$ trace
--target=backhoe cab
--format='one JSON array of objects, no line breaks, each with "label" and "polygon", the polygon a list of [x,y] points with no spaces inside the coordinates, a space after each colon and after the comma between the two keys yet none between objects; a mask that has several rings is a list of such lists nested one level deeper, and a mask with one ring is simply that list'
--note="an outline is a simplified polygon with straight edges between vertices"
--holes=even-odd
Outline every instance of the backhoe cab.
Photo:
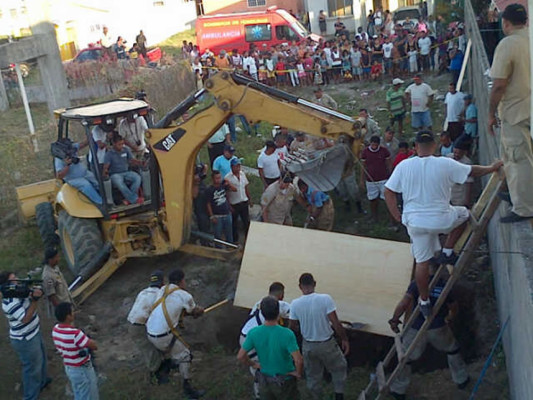
[{"label": "backhoe cab", "polygon": [[[316,136],[342,142],[339,146],[311,155],[303,155],[290,161],[287,168],[302,176],[311,185],[322,190],[331,190],[340,180],[345,159],[359,155],[361,140],[360,124],[348,116],[256,82],[239,75],[220,72],[206,82],[204,89],[190,96],[163,117],[154,127],[150,127],[145,136],[148,150],[146,168],[137,171],[142,177],[141,193],[145,200],[142,204],[122,205],[119,195],[103,177],[97,162],[96,145],[92,136],[92,129],[97,125],[115,122],[116,127],[122,118],[142,117],[149,112],[149,105],[141,100],[123,99],[58,111],[58,141],[67,138],[74,142],[88,142],[88,153],[77,155],[95,175],[103,202],[101,206],[96,205],[74,187],[58,179],[17,188],[20,207],[25,217],[36,216],[42,238],[46,246],[61,243],[68,266],[77,278],[71,286],[77,288],[72,294],[81,302],[97,289],[128,258],[160,255],[178,250],[206,257],[225,259],[242,254],[231,247],[223,249],[199,246],[190,242],[192,230],[192,191],[197,155],[201,148],[232,114],[242,114],[251,122],[265,121]],[[82,139],[76,140],[76,133],[81,134]],[[56,220],[59,237],[55,236]]]}]

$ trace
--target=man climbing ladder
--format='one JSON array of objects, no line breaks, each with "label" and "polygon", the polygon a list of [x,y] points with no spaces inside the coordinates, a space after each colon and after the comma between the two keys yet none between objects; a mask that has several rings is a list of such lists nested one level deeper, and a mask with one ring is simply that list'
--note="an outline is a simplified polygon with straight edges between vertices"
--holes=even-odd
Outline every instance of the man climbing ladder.
[{"label": "man climbing ladder", "polygon": [[[469,176],[480,177],[496,171],[504,164],[499,160],[488,166],[475,165],[471,166],[462,164],[450,158],[433,156],[437,147],[433,135],[430,131],[419,131],[416,136],[416,148],[418,156],[404,161],[398,165],[386,184],[385,198],[389,211],[394,218],[405,225],[411,240],[411,249],[416,262],[415,279],[420,295],[419,300],[420,310],[426,318],[431,312],[428,287],[429,281],[429,262],[441,248],[438,234],[449,234],[437,262],[441,264],[455,265],[458,256],[453,253],[453,247],[463,232],[469,217],[469,211],[464,207],[450,206],[451,187],[456,183],[463,184]],[[396,194],[403,194],[403,214],[398,210]]]}]

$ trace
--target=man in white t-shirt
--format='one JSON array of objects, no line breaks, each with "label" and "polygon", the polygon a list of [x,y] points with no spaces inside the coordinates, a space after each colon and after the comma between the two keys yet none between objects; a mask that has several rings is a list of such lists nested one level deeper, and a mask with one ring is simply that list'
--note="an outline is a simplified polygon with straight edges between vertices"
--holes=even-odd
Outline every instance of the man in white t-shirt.
[{"label": "man in white t-shirt", "polygon": [[135,158],[141,160],[148,151],[146,147],[145,138],[145,133],[148,129],[146,121],[143,117],[136,114],[132,114],[121,120],[118,127],[118,131],[124,140],[126,146],[130,148]]},{"label": "man in white t-shirt", "polygon": [[461,116],[465,107],[464,100],[464,94],[461,92],[456,90],[456,86],[453,82],[449,84],[449,90],[445,97],[445,104],[446,118],[448,122],[448,127],[447,131],[449,132],[451,140],[454,142],[463,132],[463,123],[461,120]]},{"label": "man in white t-shirt", "polygon": [[430,56],[431,46],[431,40],[426,31],[422,33],[422,37],[418,39],[418,46],[420,50],[421,60],[422,67],[424,72],[429,71],[430,63],[430,59],[429,61]]},{"label": "man in white t-shirt", "polygon": [[[241,329],[239,343],[241,347],[244,342],[249,331],[256,327],[264,324],[265,318],[261,312],[260,308],[261,300],[259,300],[253,307],[250,312],[248,318]],[[279,301],[279,316],[283,319],[289,319],[290,313],[290,303],[283,301],[285,288],[283,284],[279,282],[273,282],[270,286],[268,295]],[[254,378],[254,390],[255,400],[259,399],[259,383],[256,378],[256,369],[250,366],[250,372]],[[254,350],[247,354],[252,361],[258,362],[257,354]]]},{"label": "man in white t-shirt", "polygon": [[240,218],[242,222],[245,234],[245,237],[247,235],[250,222],[249,209],[252,205],[251,197],[248,190],[249,182],[245,174],[241,169],[241,163],[240,159],[235,157],[230,161],[231,171],[223,178],[228,185],[227,198],[231,206],[232,218],[233,239],[235,243],[238,243],[239,234],[238,233],[238,219]]},{"label": "man in white t-shirt", "polygon": [[[464,184],[469,177],[482,176],[498,170],[503,165],[500,160],[489,166],[465,165],[447,157],[435,157],[436,145],[433,134],[429,131],[419,131],[416,136],[416,156],[399,163],[386,183],[385,197],[388,208],[394,219],[405,224],[411,240],[411,250],[416,262],[415,278],[420,294],[419,301],[422,313],[426,317],[430,314],[431,308],[428,290],[430,260],[441,247],[438,234],[449,234],[437,262],[441,264],[449,264],[454,265],[458,257],[453,252],[453,248],[463,231],[469,218],[469,213],[466,207],[458,207],[450,205],[451,190],[454,184]],[[399,210],[397,204],[397,194],[403,194],[403,215]]]},{"label": "man in white t-shirt", "polygon": [[191,294],[186,291],[185,276],[183,270],[177,269],[170,272],[168,277],[169,283],[160,289],[147,321],[146,322],[146,331],[149,341],[158,349],[166,354],[170,359],[173,364],[177,364],[183,381],[183,393],[191,399],[195,399],[200,397],[206,392],[197,390],[193,387],[190,381],[190,370],[192,359],[192,355],[188,345],[185,342],[178,331],[183,312],[187,315],[191,315],[196,318],[202,315],[205,310],[201,307],[197,306]]},{"label": "man in white t-shirt", "polygon": [[[336,311],[336,306],[330,295],[315,293],[316,283],[312,274],[304,272],[299,279],[299,287],[304,295],[292,301],[290,312],[290,327],[294,332],[300,331],[303,338],[302,347],[307,386],[312,394],[312,400],[322,400],[322,383],[324,367],[331,375],[335,393],[335,400],[344,400],[344,389],[347,372],[347,362],[345,357],[349,352],[349,342],[345,331],[339,321]],[[342,352],[333,336],[334,331],[341,340],[342,346]]]},{"label": "man in white t-shirt", "polygon": [[161,367],[162,355],[147,339],[145,325],[157,296],[160,289],[164,284],[164,278],[162,270],[156,270],[151,273],[149,281],[151,285],[139,292],[131,309],[127,317],[128,321],[131,325],[128,332],[131,339],[140,352],[145,363],[150,373],[156,377],[159,383],[164,383],[168,378],[168,371],[163,371]]},{"label": "man in white t-shirt", "polygon": [[383,50],[383,57],[385,72],[386,74],[390,74],[392,70],[392,52],[394,45],[390,40],[388,36],[386,36],[384,40],[384,42],[382,46]]},{"label": "man in white t-shirt", "polygon": [[424,83],[420,74],[416,74],[413,79],[414,83],[409,86],[405,91],[406,101],[411,103],[412,127],[415,129],[431,130],[432,125],[432,121],[429,107],[433,101],[434,91],[428,84]]},{"label": "man in white t-shirt", "polygon": [[[104,122],[101,124],[93,127],[91,131],[92,138],[96,146],[96,156],[100,169],[102,171],[108,144],[110,141],[110,136],[115,128],[115,124],[113,120],[111,120],[110,123]],[[92,151],[89,154],[90,159],[88,160],[91,161],[92,159]]]},{"label": "man in white t-shirt", "polygon": [[257,164],[260,177],[263,183],[265,189],[271,184],[279,180],[281,173],[281,169],[280,165],[279,156],[276,151],[277,147],[274,141],[266,141],[266,148],[261,153],[257,160]]}]

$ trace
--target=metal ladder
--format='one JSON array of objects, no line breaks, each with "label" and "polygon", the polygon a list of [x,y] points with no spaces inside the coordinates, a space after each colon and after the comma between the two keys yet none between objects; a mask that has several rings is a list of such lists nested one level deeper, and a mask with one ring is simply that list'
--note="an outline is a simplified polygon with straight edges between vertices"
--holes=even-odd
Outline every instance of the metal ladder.
[{"label": "metal ladder", "polygon": [[[484,235],[488,224],[499,204],[500,200],[498,194],[505,185],[505,179],[496,171],[491,176],[481,195],[471,211],[470,220],[464,232],[456,244],[454,250],[460,255],[451,275],[437,301],[433,307],[430,315],[422,325],[410,346],[404,351],[402,344],[403,334],[408,331],[420,312],[419,306],[417,305],[400,333],[394,337],[394,343],[383,361],[379,362],[376,369],[375,379],[371,379],[366,388],[360,394],[357,400],[365,400],[373,397],[377,400],[387,399],[390,386],[407,363],[409,357],[423,337],[442,306],[445,302],[448,295],[465,270]],[[439,280],[447,265],[440,265],[429,285],[430,292]],[[398,364],[389,376],[386,376],[385,369],[397,355]],[[375,390],[377,384],[377,395]]]}]

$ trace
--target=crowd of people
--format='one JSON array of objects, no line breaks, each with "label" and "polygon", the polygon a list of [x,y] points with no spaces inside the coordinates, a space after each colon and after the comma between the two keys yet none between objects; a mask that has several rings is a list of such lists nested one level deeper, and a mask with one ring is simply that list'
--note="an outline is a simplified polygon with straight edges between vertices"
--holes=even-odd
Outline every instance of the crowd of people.
[{"label": "crowd of people", "polygon": [[111,34],[107,26],[103,26],[101,36],[98,42],[101,45],[103,53],[103,57],[108,60],[123,60],[127,59],[138,60],[141,65],[149,62],[147,54],[147,38],[141,29],[135,38],[135,42],[128,49],[127,41],[122,36],[118,36],[115,40]]},{"label": "crowd of people", "polygon": [[452,72],[453,81],[457,83],[466,48],[466,39],[463,25],[456,23],[446,26],[442,16],[423,18],[416,23],[406,20],[401,24],[393,22],[391,13],[387,10],[382,17],[383,23],[376,23],[380,18],[374,16],[372,25],[369,22],[367,32],[360,26],[352,39],[340,19],[335,25],[337,32],[333,39],[320,39],[319,43],[309,39],[300,43],[295,41],[271,46],[265,43],[260,44],[250,43],[250,49],[241,53],[236,49],[221,50],[217,56],[207,48],[202,54],[198,47],[191,42],[183,42],[182,51],[183,57],[189,61],[196,76],[198,90],[203,86],[203,82],[219,70],[235,70],[250,77],[255,80],[273,86],[301,86],[334,84],[347,81],[381,80],[385,77],[408,77],[420,72],[439,71],[436,73]]},{"label": "crowd of people", "polygon": [[[440,296],[446,281],[443,277],[430,292],[429,282],[439,264],[455,265],[458,258],[453,249],[469,219],[472,179],[498,171],[504,166],[509,192],[498,195],[512,204],[511,213],[500,222],[519,222],[533,217],[533,192],[527,183],[533,171],[533,155],[530,131],[530,81],[527,15],[524,5],[510,4],[502,14],[503,30],[507,37],[496,48],[491,73],[493,84],[490,97],[488,126],[490,135],[497,124],[496,109],[501,120],[502,160],[487,166],[473,165],[468,156],[477,134],[477,113],[472,97],[457,91],[455,82],[451,82],[445,99],[447,130],[440,135],[440,145],[431,129],[433,124],[428,106],[435,92],[418,75],[402,94],[402,79],[394,78],[387,98],[392,122],[383,135],[365,108],[361,109],[357,121],[363,139],[361,182],[365,184],[372,216],[377,218],[379,199],[385,200],[391,220],[406,226],[416,264],[414,277],[388,322],[393,332],[398,333],[402,317],[419,304],[421,313],[401,339],[404,350],[409,347]],[[336,400],[344,399],[350,343],[337,315],[335,302],[330,295],[316,292],[317,282],[311,273],[302,273],[297,282],[302,294],[290,304],[284,301],[284,284],[273,281],[266,296],[256,303],[240,331],[238,359],[249,368],[254,377],[255,398],[295,400],[300,396],[297,381],[305,374],[311,398],[322,399],[324,368],[330,373]],[[22,362],[24,399],[37,399],[41,391],[51,383],[37,309],[41,296],[47,298],[49,314],[54,313],[57,322],[51,333],[57,352],[61,356],[76,399],[98,400],[98,386],[90,352],[98,350],[98,344],[75,325],[75,307],[60,269],[58,251],[50,247],[44,254],[42,288],[35,288],[23,296],[3,296],[2,308],[9,322],[11,344]],[[150,286],[139,293],[128,315],[138,346],[145,356],[148,368],[158,383],[166,383],[170,369],[179,368],[185,395],[190,399],[199,399],[205,393],[192,385],[190,368],[193,357],[190,349],[180,333],[184,316],[200,317],[205,312],[187,291],[184,272],[178,269],[169,272],[166,285],[162,271],[154,271],[150,277]],[[292,225],[291,206],[295,200],[308,210],[307,224],[317,229],[332,230],[335,209],[330,196],[309,186],[304,180],[295,178],[285,168],[286,158],[299,152],[326,150],[337,143],[279,127],[261,150],[257,162],[258,172],[264,189],[261,197],[262,217],[265,222]],[[213,229],[216,237],[232,243],[238,240],[237,220],[241,219],[246,233],[251,202],[247,179],[233,145],[236,139],[234,123],[220,128],[209,140],[210,165],[197,164],[193,188],[194,210],[200,229]],[[467,386],[470,379],[457,342],[447,323],[457,312],[457,304],[449,297],[438,311],[425,336],[408,358],[410,362],[421,356],[427,342],[446,353],[453,381],[461,390]],[[94,141],[103,152],[102,171],[111,173],[114,156],[123,159],[118,167],[143,159],[147,147],[134,138],[125,154],[120,130],[136,129],[136,119],[125,119],[114,134],[114,123],[100,126],[92,132]],[[341,181],[336,189],[348,207],[353,199],[359,212],[363,212],[355,178],[354,157],[346,162]],[[417,130],[414,146],[395,138],[394,124],[410,104],[413,128]],[[411,369],[409,362],[390,386],[391,396],[404,400],[410,377]],[[64,180],[84,178],[92,186],[87,170],[76,170],[77,163],[68,160],[56,168]],[[15,273],[3,270],[0,275],[3,292],[20,282]],[[317,102],[335,109],[335,100],[318,88],[315,92]],[[95,202],[86,186],[80,184],[79,189]],[[203,184],[210,167],[212,186]],[[288,328],[279,325],[280,319],[288,319]],[[443,247],[439,241],[440,234],[447,235]],[[111,135],[113,144],[111,149],[105,142]],[[295,335],[302,337],[301,351]]]}]

